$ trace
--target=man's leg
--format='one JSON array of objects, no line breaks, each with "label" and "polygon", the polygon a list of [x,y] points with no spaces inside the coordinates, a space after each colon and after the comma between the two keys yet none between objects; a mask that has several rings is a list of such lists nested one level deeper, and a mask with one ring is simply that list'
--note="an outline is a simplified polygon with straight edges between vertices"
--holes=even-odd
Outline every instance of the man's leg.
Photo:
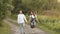
[{"label": "man's leg", "polygon": [[20,23],[20,33],[23,34],[23,23]]},{"label": "man's leg", "polygon": [[25,23],[23,23],[23,33],[25,34]]},{"label": "man's leg", "polygon": [[20,32],[21,34],[25,34],[25,23],[20,23]]}]

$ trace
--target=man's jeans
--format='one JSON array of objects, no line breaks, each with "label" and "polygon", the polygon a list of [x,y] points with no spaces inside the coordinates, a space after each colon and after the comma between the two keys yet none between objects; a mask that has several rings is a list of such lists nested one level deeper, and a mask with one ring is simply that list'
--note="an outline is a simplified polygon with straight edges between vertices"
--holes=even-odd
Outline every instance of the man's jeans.
[{"label": "man's jeans", "polygon": [[19,24],[20,26],[20,33],[23,34],[25,33],[25,23],[21,23]]}]

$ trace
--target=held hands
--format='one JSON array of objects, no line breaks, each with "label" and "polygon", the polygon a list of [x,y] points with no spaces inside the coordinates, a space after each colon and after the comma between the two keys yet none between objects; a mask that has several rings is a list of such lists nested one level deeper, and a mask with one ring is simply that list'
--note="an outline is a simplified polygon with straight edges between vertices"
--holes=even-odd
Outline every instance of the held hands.
[{"label": "held hands", "polygon": [[28,20],[26,23],[27,24],[29,24]]}]

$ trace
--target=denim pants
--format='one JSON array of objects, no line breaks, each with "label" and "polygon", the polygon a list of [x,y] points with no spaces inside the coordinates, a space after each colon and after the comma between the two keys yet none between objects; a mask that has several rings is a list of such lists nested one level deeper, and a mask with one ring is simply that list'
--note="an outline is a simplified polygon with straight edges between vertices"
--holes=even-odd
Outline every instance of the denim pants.
[{"label": "denim pants", "polygon": [[25,23],[21,23],[19,24],[20,26],[20,33],[23,34],[25,33]]}]

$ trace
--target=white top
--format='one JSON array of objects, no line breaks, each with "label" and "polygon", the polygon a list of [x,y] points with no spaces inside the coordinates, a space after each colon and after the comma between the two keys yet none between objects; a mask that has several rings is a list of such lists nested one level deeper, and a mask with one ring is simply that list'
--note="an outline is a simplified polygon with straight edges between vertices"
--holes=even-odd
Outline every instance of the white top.
[{"label": "white top", "polygon": [[27,20],[24,14],[19,14],[18,17],[18,23],[25,23],[26,20],[27,23]]},{"label": "white top", "polygon": [[34,15],[30,15],[30,18],[35,18],[35,16]]}]

